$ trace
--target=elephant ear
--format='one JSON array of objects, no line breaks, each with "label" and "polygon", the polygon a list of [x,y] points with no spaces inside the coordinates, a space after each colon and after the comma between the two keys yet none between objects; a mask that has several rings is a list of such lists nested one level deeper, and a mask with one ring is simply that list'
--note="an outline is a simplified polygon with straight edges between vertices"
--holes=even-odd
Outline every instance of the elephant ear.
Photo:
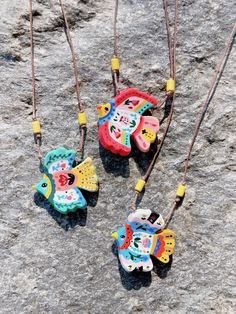
[{"label": "elephant ear", "polygon": [[55,209],[64,214],[66,214],[69,212],[74,212],[78,209],[86,208],[87,204],[86,200],[85,199],[80,190],[76,187],[74,188],[69,190],[63,191],[56,191],[54,195],[53,201],[53,205]]},{"label": "elephant ear", "polygon": [[56,172],[66,170],[71,170],[76,157],[76,153],[74,150],[70,150],[63,147],[51,151],[47,153],[44,160],[44,164],[45,172],[47,172],[51,174],[53,174]]}]

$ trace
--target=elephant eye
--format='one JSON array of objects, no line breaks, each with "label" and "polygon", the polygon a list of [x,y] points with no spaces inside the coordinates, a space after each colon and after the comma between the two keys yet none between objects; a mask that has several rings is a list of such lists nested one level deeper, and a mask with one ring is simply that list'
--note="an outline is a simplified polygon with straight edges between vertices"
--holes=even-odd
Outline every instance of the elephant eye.
[{"label": "elephant eye", "polygon": [[47,187],[47,183],[43,183],[41,186],[44,188]]},{"label": "elephant eye", "polygon": [[125,236],[123,235],[121,235],[121,238],[125,238]]}]

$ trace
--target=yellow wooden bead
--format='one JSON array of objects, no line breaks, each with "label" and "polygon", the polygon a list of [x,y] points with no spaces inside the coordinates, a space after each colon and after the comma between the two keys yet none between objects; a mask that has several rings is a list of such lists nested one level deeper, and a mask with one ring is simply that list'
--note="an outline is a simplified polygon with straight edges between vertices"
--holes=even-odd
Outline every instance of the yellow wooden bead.
[{"label": "yellow wooden bead", "polygon": [[32,125],[33,133],[36,134],[41,134],[41,125],[39,120],[34,120],[33,122],[32,120]]},{"label": "yellow wooden bead", "polygon": [[80,126],[85,126],[87,123],[87,119],[86,112],[79,112],[78,115],[78,122]]},{"label": "yellow wooden bead", "polygon": [[171,79],[169,79],[168,81],[167,79],[166,86],[166,91],[169,92],[174,92],[175,90],[175,80]]},{"label": "yellow wooden bead", "polygon": [[114,56],[111,60],[111,63],[112,71],[119,71],[120,69],[120,63],[119,58],[115,57]]},{"label": "yellow wooden bead", "polygon": [[145,186],[145,182],[146,183],[143,179],[139,179],[135,187],[135,189],[137,192],[141,192]]},{"label": "yellow wooden bead", "polygon": [[112,235],[113,238],[117,240],[118,238],[119,237],[117,232],[113,232]]},{"label": "yellow wooden bead", "polygon": [[186,189],[186,185],[182,184],[179,184],[179,185],[176,192],[176,196],[181,197],[183,197],[185,193]]}]

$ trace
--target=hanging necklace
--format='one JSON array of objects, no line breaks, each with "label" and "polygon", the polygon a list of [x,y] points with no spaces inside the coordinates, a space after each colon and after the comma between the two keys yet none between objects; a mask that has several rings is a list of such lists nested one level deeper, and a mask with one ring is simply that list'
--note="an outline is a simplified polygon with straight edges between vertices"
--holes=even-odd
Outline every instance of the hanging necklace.
[{"label": "hanging necklace", "polygon": [[[68,149],[63,147],[48,152],[43,161],[43,156],[41,148],[42,142],[41,124],[36,115],[36,94],[35,73],[34,56],[33,33],[33,15],[32,0],[29,0],[30,16],[30,38],[31,56],[32,78],[32,103],[33,111],[32,120],[32,125],[35,143],[38,149],[38,155],[44,175],[42,179],[34,188],[48,200],[55,209],[64,214],[75,211],[86,207],[87,203],[80,189],[94,192],[98,190],[98,179],[96,173],[95,167],[91,158],[89,157],[80,163],[76,162],[76,151],[72,149]],[[78,121],[80,126],[81,136],[81,144],[77,151],[81,153],[81,160],[83,159],[87,119],[83,103],[80,96],[80,90],[78,80],[78,71],[76,59],[67,19],[65,12],[63,0],[59,0],[64,21],[65,32],[71,52],[75,79],[75,88],[78,104],[79,113],[78,114]]]},{"label": "hanging necklace", "polygon": [[174,78],[175,68],[175,57],[172,56],[172,51],[170,47],[170,58],[171,76],[167,83],[167,91],[165,99],[159,103],[156,98],[135,88],[130,88],[120,91],[119,85],[120,67],[120,62],[118,56],[118,36],[117,27],[118,5],[119,1],[115,0],[114,29],[114,55],[111,61],[112,78],[115,98],[103,105],[99,105],[97,108],[99,117],[99,130],[98,130],[100,142],[104,148],[122,156],[126,156],[130,154],[131,150],[131,138],[141,152],[148,152],[151,144],[155,142],[157,134],[159,130],[159,121],[156,117],[143,115],[147,110],[160,109],[168,100],[172,101],[175,88],[175,82]]},{"label": "hanging necklace", "polygon": [[[221,59],[215,70],[206,99],[202,106],[201,111],[197,119],[195,128],[185,161],[184,172],[182,180],[177,189],[175,198],[173,204],[165,218],[163,219],[161,215],[149,209],[137,209],[136,204],[137,198],[146,182],[145,180],[139,181],[136,187],[136,193],[133,206],[134,211],[129,214],[125,225],[111,235],[116,239],[118,250],[118,255],[121,265],[127,272],[131,272],[135,270],[147,272],[152,270],[153,266],[153,257],[165,264],[169,262],[170,257],[173,253],[175,244],[175,233],[167,227],[175,211],[181,204],[185,195],[187,180],[187,176],[189,168],[189,163],[194,145],[202,122],[223,71],[228,56],[232,45],[236,30],[236,24],[235,24],[227,42]],[[146,180],[150,175],[153,167],[150,167],[147,172]],[[166,2],[163,0],[166,18],[167,17]],[[177,16],[178,5],[178,1],[176,1],[175,16]],[[156,159],[154,158],[154,164]]]},{"label": "hanging necklace", "polygon": [[[175,235],[173,231],[167,228],[160,233],[160,231],[165,227],[165,222],[161,215],[149,209],[137,209],[137,204],[138,198],[141,194],[157,160],[163,146],[171,124],[173,116],[175,104],[175,91],[176,69],[176,44],[178,8],[178,0],[176,0],[175,5],[174,30],[173,40],[170,29],[170,22],[167,7],[167,1],[163,0],[163,4],[165,15],[169,50],[170,72],[170,79],[167,80],[166,87],[166,94],[159,107],[165,106],[164,115],[162,122],[162,124],[167,117],[167,122],[161,138],[158,142],[155,153],[144,176],[140,179],[138,181],[135,187],[135,195],[131,207],[132,211],[128,216],[127,221],[124,226],[111,235],[117,240],[118,248],[118,253],[121,264],[126,271],[130,272],[134,270],[150,271],[153,267],[151,256],[156,256],[161,262],[166,263],[169,261],[169,257],[173,252],[175,244]],[[117,80],[115,77],[114,82],[115,87],[117,90]],[[115,9],[115,16],[117,13]]]}]

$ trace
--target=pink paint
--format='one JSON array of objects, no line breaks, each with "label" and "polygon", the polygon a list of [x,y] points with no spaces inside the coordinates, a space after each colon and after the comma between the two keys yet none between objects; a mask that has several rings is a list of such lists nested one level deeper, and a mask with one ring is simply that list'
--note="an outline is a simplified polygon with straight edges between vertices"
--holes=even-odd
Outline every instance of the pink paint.
[{"label": "pink paint", "polygon": [[147,248],[148,246],[148,241],[149,243],[148,238],[144,238],[146,239],[143,239],[142,244],[144,248]]}]

